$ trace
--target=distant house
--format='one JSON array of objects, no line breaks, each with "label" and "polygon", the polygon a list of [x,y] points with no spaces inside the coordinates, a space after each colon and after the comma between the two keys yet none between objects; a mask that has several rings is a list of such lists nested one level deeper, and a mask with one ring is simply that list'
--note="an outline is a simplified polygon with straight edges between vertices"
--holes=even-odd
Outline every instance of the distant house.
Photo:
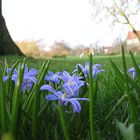
[{"label": "distant house", "polygon": [[[135,33],[133,32],[128,32],[127,39],[127,46],[130,47],[139,46],[140,44],[140,42],[137,37]],[[138,31],[137,32],[140,36],[140,31]]]},{"label": "distant house", "polygon": [[[137,37],[134,32],[128,32],[127,39],[126,44],[127,42],[127,48],[128,52],[130,49],[131,51],[136,53],[140,52],[140,42],[138,38]],[[138,31],[137,32],[140,36],[140,31]]]},{"label": "distant house", "polygon": [[103,46],[103,53],[106,54],[112,54],[113,50],[113,47],[111,46]]},{"label": "distant house", "polygon": [[120,48],[112,45],[113,46],[103,46],[103,53],[108,55],[119,54],[120,52]]}]

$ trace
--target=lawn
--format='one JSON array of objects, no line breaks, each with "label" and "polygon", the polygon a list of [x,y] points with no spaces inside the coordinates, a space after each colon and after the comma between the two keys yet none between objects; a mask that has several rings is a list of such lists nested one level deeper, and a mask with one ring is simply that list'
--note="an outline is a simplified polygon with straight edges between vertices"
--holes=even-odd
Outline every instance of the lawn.
[{"label": "lawn", "polygon": [[[45,140],[96,140],[122,140],[120,139],[131,140],[140,139],[140,97],[140,71],[137,64],[140,64],[140,56],[127,55],[121,54],[123,55],[109,56],[96,56],[83,58],[73,57],[51,59],[50,63],[44,59],[40,59],[26,58],[25,62],[23,62],[23,57],[15,56],[0,56],[0,63],[1,73],[0,80],[0,134],[4,140],[8,140],[5,136],[10,135],[9,140],[15,139],[26,140],[24,139]],[[17,69],[17,73],[10,72],[7,80],[7,76],[3,82],[3,76],[9,74],[4,71],[4,64],[5,60],[10,68],[14,65],[17,60],[21,61],[11,70]],[[34,72],[29,76],[23,75],[25,66],[21,67],[21,63],[27,64],[29,69],[34,68],[39,72],[37,74],[35,70],[31,71]],[[43,79],[48,75],[48,71],[57,72],[63,72],[55,75],[54,79],[49,78]],[[127,75],[127,72],[130,67],[135,67],[133,75],[131,73]],[[86,61],[90,61],[88,73],[84,67]],[[76,67],[76,64],[80,64],[74,76],[71,76]],[[27,78],[29,83],[24,83]],[[60,98],[60,90],[62,95]],[[100,66],[95,64],[102,64]]]},{"label": "lawn", "polygon": [[[70,72],[72,72],[74,69],[76,64],[81,63],[79,64],[83,64],[86,63],[84,62],[89,60],[89,57],[86,57],[80,58],[77,56],[69,56],[71,57],[61,58],[55,58],[51,59],[51,63],[49,69],[55,72],[55,71],[59,71],[62,70],[62,71],[66,70]],[[100,56],[93,56],[93,63],[98,63],[103,65],[104,66],[110,67],[111,63],[110,64],[110,60],[112,60],[119,66],[117,67],[122,67],[122,59],[121,55],[102,56],[98,55]],[[6,58],[9,67],[10,66],[16,62],[18,60],[22,61],[24,57],[18,56],[14,56],[10,55],[12,56],[0,56],[0,63],[2,67]],[[28,58],[27,56],[26,61],[29,66],[30,67],[38,69],[40,68],[42,64],[45,60],[46,59],[38,59]],[[132,66],[132,61],[129,54],[128,56],[127,54],[126,58],[126,62],[129,68],[130,67]],[[135,58],[138,64],[139,62],[140,64],[140,55],[136,55]]]}]

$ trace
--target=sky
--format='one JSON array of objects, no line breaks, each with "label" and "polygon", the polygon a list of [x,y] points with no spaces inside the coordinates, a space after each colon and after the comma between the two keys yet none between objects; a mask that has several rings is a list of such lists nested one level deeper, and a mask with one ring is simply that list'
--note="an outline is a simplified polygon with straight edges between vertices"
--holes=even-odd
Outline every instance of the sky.
[{"label": "sky", "polygon": [[95,42],[96,41],[101,41],[105,45],[110,45],[115,37],[119,35],[119,32],[121,32],[121,28],[116,28],[113,33],[108,27],[108,23],[99,24],[95,24],[94,20],[92,16],[92,7],[89,0],[3,0],[3,14],[5,18],[8,29],[14,41],[25,40],[32,40],[43,39],[46,43],[47,46],[51,45],[55,41],[59,41],[63,40],[70,44],[70,46],[74,46],[82,44],[86,46]]}]

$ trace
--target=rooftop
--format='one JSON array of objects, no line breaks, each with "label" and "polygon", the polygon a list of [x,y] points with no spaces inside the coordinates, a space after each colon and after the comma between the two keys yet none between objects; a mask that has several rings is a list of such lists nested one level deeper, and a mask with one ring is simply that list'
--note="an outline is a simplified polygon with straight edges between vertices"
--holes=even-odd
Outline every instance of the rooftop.
[{"label": "rooftop", "polygon": [[[137,37],[134,32],[130,32],[129,30],[127,37],[127,40],[131,40],[137,38]],[[140,31],[138,31],[137,32],[140,36]]]}]

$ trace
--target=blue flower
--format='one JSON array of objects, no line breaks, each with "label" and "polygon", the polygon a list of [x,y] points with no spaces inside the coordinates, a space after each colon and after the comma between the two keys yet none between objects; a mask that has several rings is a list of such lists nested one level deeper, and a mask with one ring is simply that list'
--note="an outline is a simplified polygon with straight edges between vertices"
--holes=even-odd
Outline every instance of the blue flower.
[{"label": "blue flower", "polygon": [[80,76],[76,76],[76,74],[74,74],[71,76],[68,72],[64,71],[60,77],[60,79],[62,79],[64,83],[62,87],[63,87],[64,90],[68,93],[72,92],[71,93],[71,95],[74,96],[78,96],[80,87],[82,87],[83,86],[85,82],[80,79],[82,79],[84,78]]},{"label": "blue flower", "polygon": [[75,75],[77,74],[73,74],[72,76],[66,71],[64,71],[60,77],[60,79],[62,79],[65,84],[67,84],[72,87],[74,86],[78,86],[79,88],[84,85],[84,81],[80,80],[84,77],[78,76]]},{"label": "blue flower", "polygon": [[42,86],[41,86],[40,90],[47,90],[53,93],[54,94],[50,94],[45,97],[47,100],[58,100],[61,105],[67,106],[69,102],[70,103],[71,103],[73,110],[74,113],[77,112],[79,113],[81,110],[81,106],[79,102],[78,101],[78,100],[82,100],[89,101],[89,99],[87,98],[82,98],[72,97],[74,96],[70,93],[72,92],[67,92],[66,88],[64,91],[57,91],[54,89],[49,85],[44,85]]},{"label": "blue flower", "polygon": [[[133,67],[129,69],[128,69],[127,73],[130,74],[132,74],[132,78],[135,79],[136,77],[136,71],[134,67]],[[138,66],[139,68],[140,70],[140,66]]]},{"label": "blue flower", "polygon": [[90,64],[87,60],[87,62],[85,62],[85,66],[81,65],[82,64],[77,64],[76,66],[76,70],[74,71],[77,71],[79,66],[80,68],[85,76],[85,77],[89,75],[89,70]]},{"label": "blue flower", "polygon": [[9,77],[10,71],[11,73],[12,68],[7,68],[6,71],[7,74],[9,74],[3,77],[3,81],[7,81]]},{"label": "blue flower", "polygon": [[[78,67],[81,69],[85,77],[89,76],[89,74],[90,62],[86,61],[88,62],[85,62],[85,66],[81,65],[82,64],[77,64],[76,66],[76,70],[74,72],[78,71]],[[106,71],[101,69],[99,69],[103,66],[100,64],[94,64],[92,67],[92,71],[93,79],[98,75],[98,73]]]},{"label": "blue flower", "polygon": [[105,70],[101,69],[99,69],[103,66],[100,64],[94,64],[92,67],[92,73],[93,79],[96,78],[97,75],[101,72],[105,72]]},{"label": "blue flower", "polygon": [[[23,78],[21,89],[22,93],[23,92],[27,89],[31,89],[33,85],[34,84],[38,81],[37,80],[35,76],[36,76],[38,72],[36,71],[38,70],[31,68],[33,69],[28,70],[28,68],[26,64],[25,66]],[[17,69],[14,69],[12,76],[12,79],[16,85],[18,77],[18,73]],[[5,81],[8,80],[9,76],[9,75],[5,76],[4,76],[3,80]],[[10,74],[11,70],[13,69],[9,68],[7,70],[7,74]]]},{"label": "blue flower", "polygon": [[72,86],[68,85],[70,84],[65,83],[62,87],[64,92],[68,93],[67,94],[67,96],[72,97],[77,97],[79,93],[79,90],[81,86],[80,85]]},{"label": "blue flower", "polygon": [[58,72],[54,74],[53,72],[49,71],[48,70],[48,75],[45,76],[45,80],[47,80],[49,82],[59,84],[59,79],[58,79],[60,74],[62,73],[60,72]]}]

